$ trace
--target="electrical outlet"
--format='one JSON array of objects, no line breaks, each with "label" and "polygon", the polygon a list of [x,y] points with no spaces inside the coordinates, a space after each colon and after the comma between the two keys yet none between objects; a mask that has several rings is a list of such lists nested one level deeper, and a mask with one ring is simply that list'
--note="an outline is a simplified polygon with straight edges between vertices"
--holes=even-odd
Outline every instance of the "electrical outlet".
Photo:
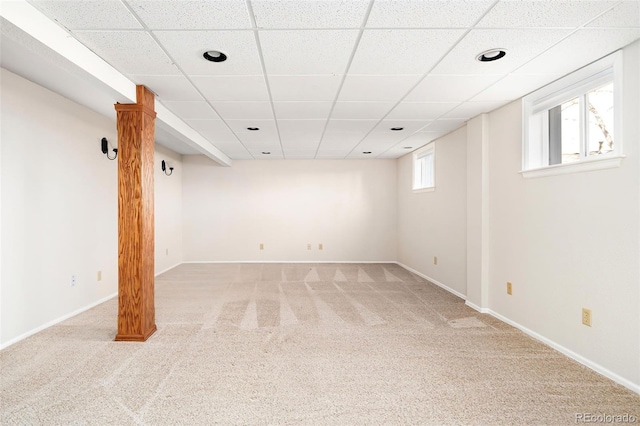
[{"label": "electrical outlet", "polygon": [[312,248],[312,244],[307,244],[307,250],[311,250]]},{"label": "electrical outlet", "polygon": [[318,250],[323,250],[323,245],[321,242],[318,246]]},{"label": "electrical outlet", "polygon": [[101,281],[102,279],[102,271],[97,271],[97,281]]},{"label": "electrical outlet", "polygon": [[72,275],[70,280],[70,284],[73,288],[74,287],[76,286],[76,276],[74,275]]},{"label": "electrical outlet", "polygon": [[592,316],[591,311],[590,309],[582,308],[582,324],[583,324],[590,327],[592,326]]},{"label": "electrical outlet", "polygon": [[434,256],[433,261],[434,265],[437,265],[438,264],[438,260],[437,256]]},{"label": "electrical outlet", "polygon": [[259,249],[262,250],[264,250],[264,243],[260,243],[259,245]]},{"label": "electrical outlet", "polygon": [[512,295],[512,284],[511,282],[507,282],[507,293],[508,295]]}]

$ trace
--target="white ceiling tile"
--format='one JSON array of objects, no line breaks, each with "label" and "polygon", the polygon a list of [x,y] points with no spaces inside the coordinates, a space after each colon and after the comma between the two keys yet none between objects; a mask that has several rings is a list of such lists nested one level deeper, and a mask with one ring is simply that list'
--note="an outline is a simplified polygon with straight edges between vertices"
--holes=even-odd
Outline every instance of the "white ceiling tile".
[{"label": "white ceiling tile", "polygon": [[280,148],[271,150],[267,148],[261,149],[257,148],[249,149],[256,159],[261,160],[281,160],[285,158]]},{"label": "white ceiling tile", "polygon": [[311,132],[322,132],[324,129],[326,123],[326,119],[314,120],[292,120],[280,119],[278,121],[278,125],[281,132],[298,132],[303,133],[308,131]]},{"label": "white ceiling tile", "polygon": [[[465,37],[433,70],[432,74],[505,74],[522,65],[565,37],[569,34],[569,30],[504,29],[483,29],[470,31]],[[481,62],[475,59],[481,53],[494,48],[506,49],[507,55],[497,61],[487,62]]]},{"label": "white ceiling tile", "polygon": [[349,71],[350,74],[423,74],[429,71],[437,62],[455,43],[463,34],[464,30],[444,30],[440,29],[422,30],[413,30],[398,29],[394,30],[365,30]]},{"label": "white ceiling tile", "polygon": [[270,102],[266,101],[245,101],[241,102],[223,101],[213,102],[211,103],[222,119],[273,119],[273,114]]},{"label": "white ceiling tile", "polygon": [[270,150],[274,147],[280,147],[280,140],[276,131],[266,130],[258,132],[237,132],[236,134],[239,140],[249,149],[257,148]]},{"label": "white ceiling tile", "polygon": [[207,100],[218,101],[265,101],[269,100],[267,89],[264,78],[261,74],[257,76],[193,76],[192,80],[195,85],[203,94]]},{"label": "white ceiling tile", "polygon": [[359,150],[361,146],[362,147],[367,147],[367,150],[371,150],[375,149],[379,152],[382,148],[386,149],[389,147],[394,145],[408,136],[399,132],[383,132],[379,131],[370,133],[367,137],[363,139],[358,147]]},{"label": "white ceiling tile", "polygon": [[179,75],[180,71],[174,66],[172,62],[147,32],[137,31],[80,31],[74,33],[78,40],[107,62],[124,74],[167,75]]},{"label": "white ceiling tile", "polygon": [[91,1],[81,0],[69,1],[59,0],[55,1],[47,0],[31,0],[30,3],[34,5],[46,15],[68,29],[72,30],[85,29],[91,29],[95,30],[106,29],[141,29],[142,25],[138,21],[120,1]]},{"label": "white ceiling tile", "polygon": [[423,28],[434,28],[467,27],[473,25],[494,2],[493,0],[385,0],[376,0],[369,17],[366,27],[389,27],[400,28],[404,27]]},{"label": "white ceiling tile", "polygon": [[485,89],[499,79],[501,75],[488,75],[476,76],[466,75],[434,76],[428,75],[405,99],[405,101],[411,101],[434,102],[440,101],[445,102],[458,102],[465,101]]},{"label": "white ceiling tile", "polygon": [[558,27],[571,28],[581,26],[616,3],[614,0],[609,1],[599,0],[594,1],[584,0],[577,1],[571,0],[556,0],[550,1],[531,0],[527,1],[501,1],[478,23],[477,27],[504,28]]},{"label": "white ceiling tile", "polygon": [[[247,75],[262,75],[262,69],[254,36],[252,31],[155,31],[154,34],[177,64],[188,75],[228,75],[232,76]],[[210,62],[203,58],[203,53],[209,50],[217,50],[226,54],[229,58],[223,62]]]},{"label": "white ceiling tile", "polygon": [[[399,137],[404,138],[412,133],[417,131],[432,121],[426,120],[405,120],[389,119],[385,119],[380,122],[373,130],[373,132],[382,132],[389,133],[394,136],[401,136]],[[399,131],[392,131],[391,128],[403,128]]]},{"label": "white ceiling tile", "polygon": [[358,143],[365,137],[366,133],[356,132],[326,132],[322,139],[321,145],[321,149],[344,149],[345,147],[349,147],[349,150]]},{"label": "white ceiling tile", "polygon": [[253,158],[249,151],[237,140],[231,141],[222,141],[214,135],[208,136],[203,134],[203,136],[209,140],[212,145],[219,149],[228,156],[233,159],[251,159]]},{"label": "white ceiling tile", "polygon": [[543,74],[539,75],[517,74],[510,74],[494,85],[488,88],[470,100],[475,101],[485,102],[498,101],[509,101],[517,99],[561,77],[561,74]]},{"label": "white ceiling tile", "polygon": [[505,104],[505,101],[490,101],[486,102],[467,102],[462,104],[443,116],[442,118],[449,118],[462,119],[466,120],[483,113],[488,113]]},{"label": "white ceiling tile", "polygon": [[431,123],[426,127],[424,129],[425,132],[448,132],[457,129],[465,124],[465,119],[440,119]]},{"label": "white ceiling tile", "polygon": [[166,101],[162,103],[179,117],[184,120],[197,119],[217,119],[218,117],[210,105],[203,101]]},{"label": "white ceiling tile", "polygon": [[353,102],[337,102],[335,106],[331,117],[334,119],[380,119],[392,109],[395,104],[394,102]]},{"label": "white ceiling tile", "polygon": [[274,101],[334,101],[341,81],[340,75],[311,75],[307,76],[279,75],[270,75],[268,78],[272,96]]},{"label": "white ceiling tile", "polygon": [[359,28],[362,24],[370,0],[352,0],[348,1],[336,0],[306,1],[294,0],[251,0],[257,28]]},{"label": "white ceiling tile", "polygon": [[457,106],[460,102],[402,102],[392,110],[390,114],[386,117],[389,119],[420,119],[425,120],[438,118],[443,114]]},{"label": "white ceiling tile", "polygon": [[620,28],[625,27],[630,28],[634,27],[636,28],[640,27],[640,1],[636,0],[624,1],[620,4],[593,21],[586,27],[603,27]]},{"label": "white ceiling tile", "polygon": [[342,101],[397,101],[403,97],[420,79],[423,75],[388,75],[384,76],[362,75],[348,75],[345,80],[338,99]]},{"label": "white ceiling tile", "polygon": [[130,77],[133,82],[139,85],[144,85],[156,94],[159,101],[202,101],[203,98],[188,80],[185,76],[169,76],[147,75],[131,75]]},{"label": "white ceiling tile", "polygon": [[333,74],[338,75],[344,73],[358,34],[358,30],[305,30],[301,31],[260,31],[259,35],[266,69],[268,74]]},{"label": "white ceiling tile", "polygon": [[350,132],[362,133],[362,137],[371,130],[380,120],[353,120],[331,119],[327,125],[326,131],[327,133],[340,132]]},{"label": "white ceiling tile", "polygon": [[198,1],[152,0],[148,1],[136,0],[127,0],[134,11],[150,29],[248,29],[252,27],[245,1],[241,0],[204,0]]},{"label": "white ceiling tile", "polygon": [[442,131],[431,131],[429,132],[418,132],[399,142],[397,146],[406,147],[411,147],[414,149],[421,147],[443,135],[445,133]]},{"label": "white ceiling tile", "polygon": [[281,136],[282,145],[285,150],[294,149],[298,151],[305,150],[314,153],[316,150],[322,136],[321,132],[309,132],[301,133],[295,132],[297,133],[282,133]]},{"label": "white ceiling tile", "polygon": [[543,70],[547,73],[564,75],[596,60],[640,38],[640,29],[597,29],[586,29],[578,31],[560,43],[545,52],[515,71],[518,74],[536,74]]},{"label": "white ceiling tile", "polygon": [[319,102],[317,101],[302,101],[276,101],[274,105],[276,116],[279,119],[327,119],[332,106],[332,102],[324,101]]},{"label": "white ceiling tile", "polygon": [[228,128],[222,120],[185,120],[191,127],[210,141],[237,142],[237,138],[235,136]]},{"label": "white ceiling tile", "polygon": [[[277,138],[276,122],[272,119],[229,119],[225,120],[233,132],[237,134],[246,132],[255,135],[269,134],[269,137],[273,137]],[[249,131],[248,127],[256,127],[260,129],[257,131]]]}]

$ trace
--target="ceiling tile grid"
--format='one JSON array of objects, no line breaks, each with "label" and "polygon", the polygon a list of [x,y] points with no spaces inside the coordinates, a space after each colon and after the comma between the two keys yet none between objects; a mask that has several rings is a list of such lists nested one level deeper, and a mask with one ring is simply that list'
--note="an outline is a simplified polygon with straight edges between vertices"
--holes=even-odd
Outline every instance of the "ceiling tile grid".
[{"label": "ceiling tile grid", "polygon": [[[519,0],[188,0],[124,0],[60,1],[29,0],[30,3],[136,84],[144,84],[157,95],[157,100],[232,159],[312,158],[397,158],[464,124],[465,120],[497,108],[640,38],[640,2],[628,0]],[[506,49],[507,55],[497,62],[477,62],[479,53],[496,48]],[[214,49],[227,55],[227,61],[214,63],[204,59],[202,53]],[[390,127],[403,127],[403,131],[391,131]]]}]

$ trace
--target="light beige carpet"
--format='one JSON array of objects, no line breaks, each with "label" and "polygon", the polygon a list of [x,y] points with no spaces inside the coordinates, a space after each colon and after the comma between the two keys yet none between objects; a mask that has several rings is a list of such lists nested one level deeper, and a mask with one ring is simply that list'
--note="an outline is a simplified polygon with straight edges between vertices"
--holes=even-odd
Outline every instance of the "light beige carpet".
[{"label": "light beige carpet", "polygon": [[458,298],[393,264],[184,264],[156,279],[157,332],[145,343],[115,342],[117,306],[115,299],[31,337],[0,352],[0,393],[3,425],[185,425],[234,424],[373,425],[415,424],[426,425],[575,424],[576,414],[640,416],[640,397],[494,318],[471,310]]}]

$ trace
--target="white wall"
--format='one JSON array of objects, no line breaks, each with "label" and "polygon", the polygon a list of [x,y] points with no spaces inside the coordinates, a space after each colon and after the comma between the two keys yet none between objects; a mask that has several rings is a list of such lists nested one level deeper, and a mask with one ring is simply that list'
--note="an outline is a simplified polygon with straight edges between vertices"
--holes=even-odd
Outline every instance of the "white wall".
[{"label": "white wall", "polygon": [[[154,204],[155,226],[155,270],[156,274],[163,272],[181,263],[182,257],[182,156],[160,145],[156,145],[154,162],[155,166],[154,173]],[[167,177],[161,169],[161,160],[166,160],[167,167],[174,167],[172,174]]]},{"label": "white wall", "polygon": [[[115,122],[16,75],[2,69],[0,82],[2,127],[1,132],[1,228],[0,346],[5,346],[31,333],[116,294],[118,282],[117,259],[117,162],[108,160],[100,151],[100,139],[106,137],[117,146]],[[156,221],[156,272],[166,269],[182,261],[181,174],[180,156],[162,147],[156,147],[155,163]],[[163,158],[176,168],[172,177],[160,175],[160,162]],[[70,287],[71,275],[76,275],[76,287]],[[97,280],[97,271],[102,271],[102,281]],[[117,323],[114,317],[114,335]]]},{"label": "white wall", "polygon": [[[525,179],[518,173],[521,167],[521,102],[517,101],[491,113],[489,118],[490,210],[490,309],[640,387],[640,239],[639,127],[639,42],[625,50],[623,137],[625,158],[620,168],[532,179]],[[588,327],[581,324],[581,307],[592,309],[593,327]],[[513,282],[513,297],[506,294],[506,281]]]},{"label": "white wall", "polygon": [[[184,260],[189,261],[390,261],[396,260],[396,160],[301,160],[235,161],[232,168],[222,167],[201,156],[183,156],[183,176]],[[324,244],[324,251],[317,250],[320,243]],[[264,243],[264,250],[259,250],[259,243]],[[312,250],[307,250],[308,243],[312,244]]]},{"label": "white wall", "polygon": [[[105,137],[116,142],[116,123],[3,69],[1,76],[2,154],[2,251],[2,327],[0,341],[3,345],[30,331],[113,294],[117,291],[117,163],[106,159],[100,150],[100,138]],[[71,275],[76,275],[76,287],[70,287]],[[97,271],[102,271],[102,280],[97,282]]]},{"label": "white wall", "polygon": [[[435,192],[412,193],[412,155],[408,154],[398,160],[398,199],[397,203],[398,215],[398,261],[460,294],[466,294],[466,162],[466,126],[437,140],[435,148]],[[433,257],[438,256],[438,264],[434,266]]]}]

